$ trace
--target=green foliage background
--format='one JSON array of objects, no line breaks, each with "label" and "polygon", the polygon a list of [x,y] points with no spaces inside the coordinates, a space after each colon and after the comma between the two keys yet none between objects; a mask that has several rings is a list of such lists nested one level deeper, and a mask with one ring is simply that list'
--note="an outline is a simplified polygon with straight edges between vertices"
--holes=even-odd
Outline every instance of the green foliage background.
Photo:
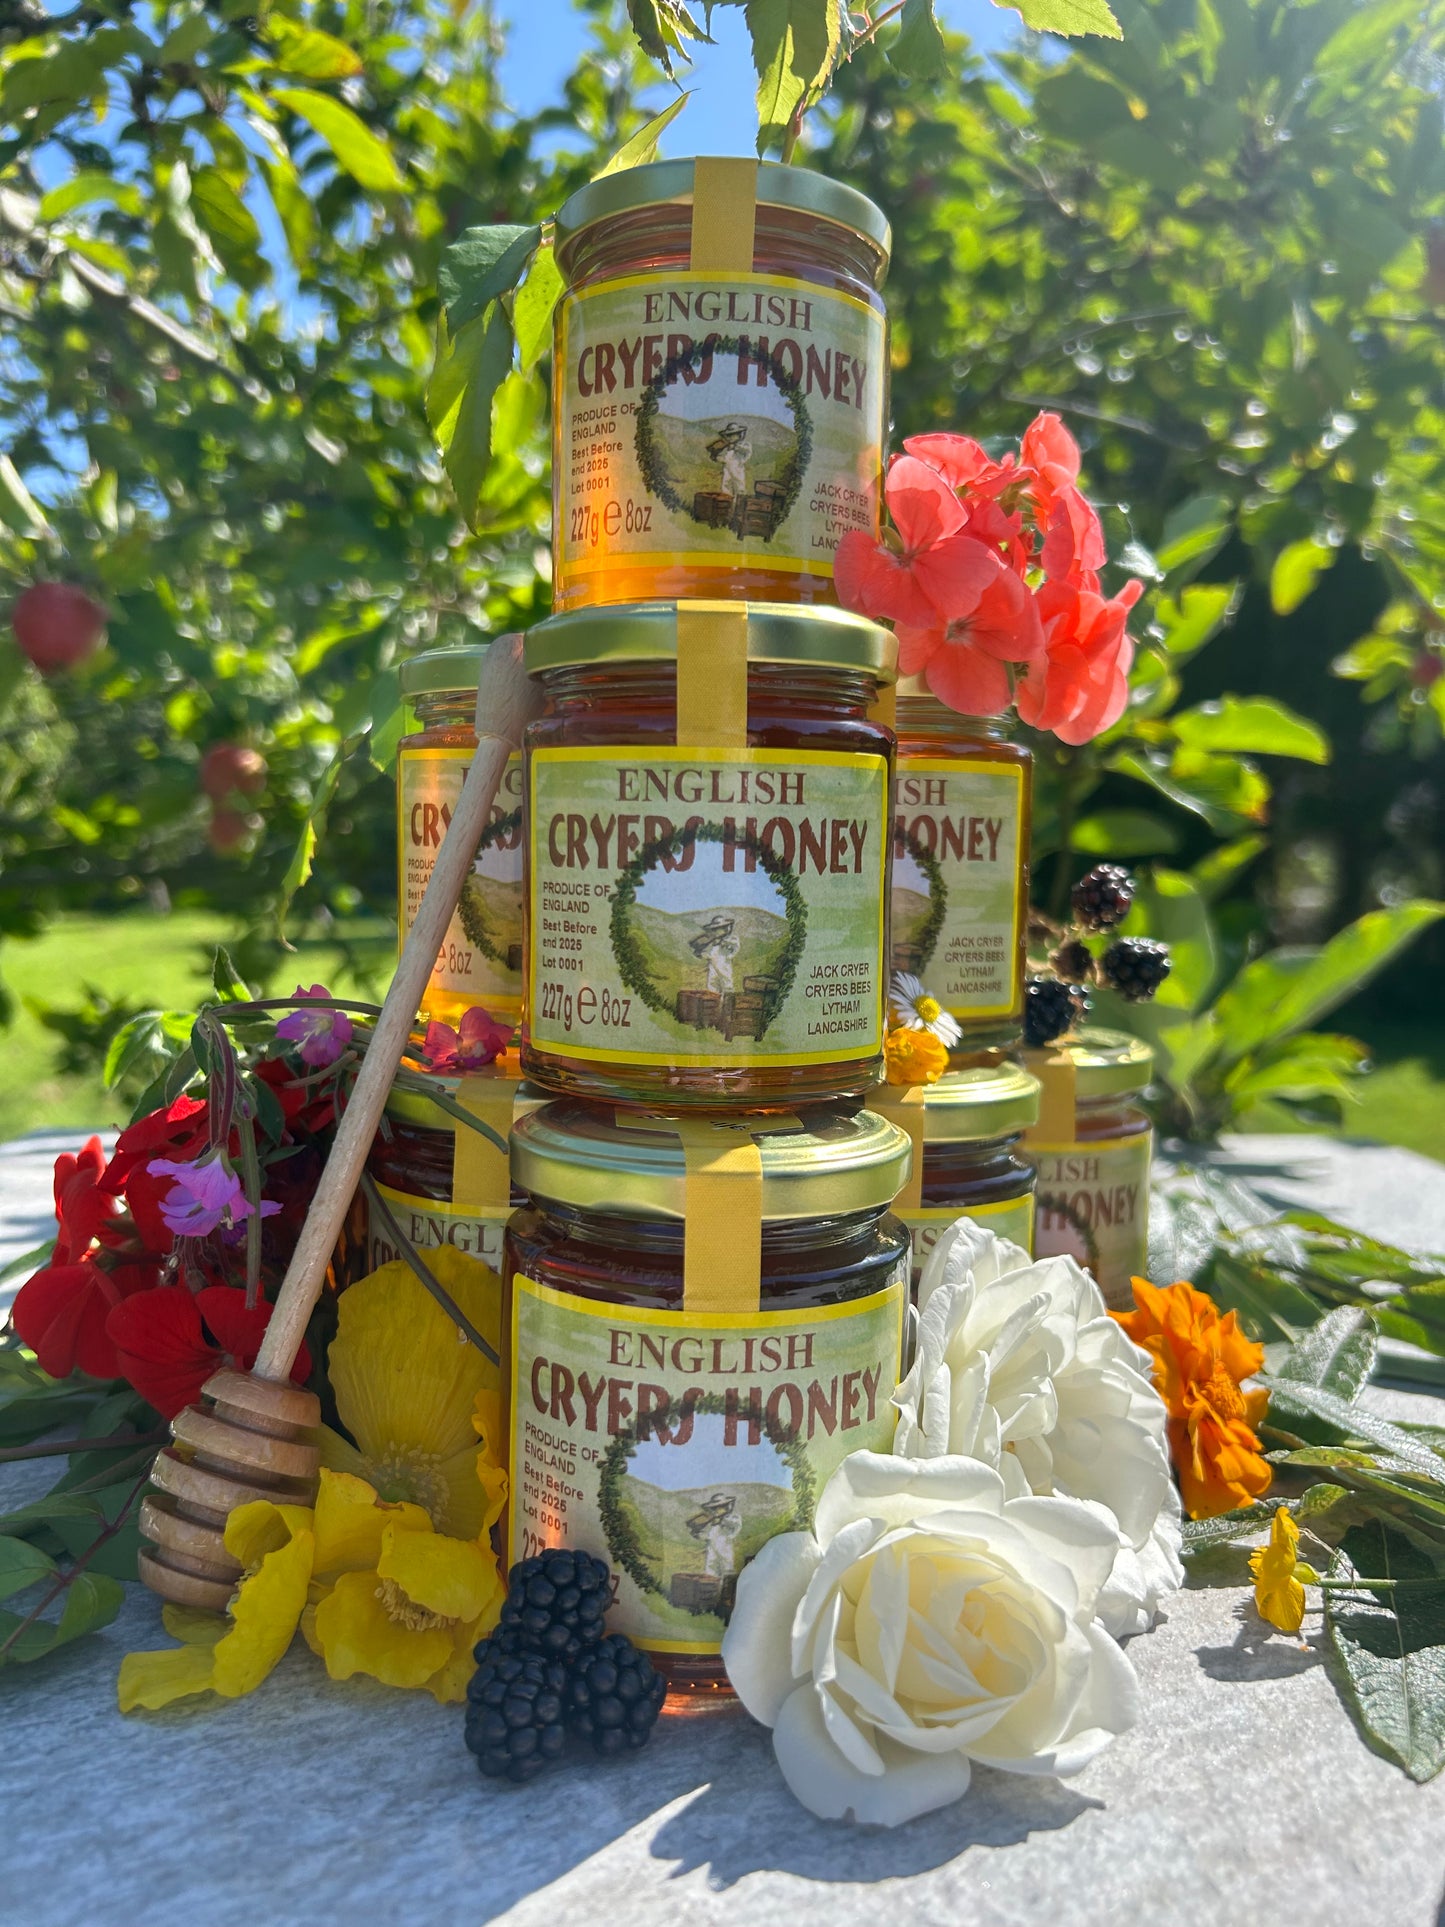
[{"label": "green foliage background", "polygon": [[[167,901],[233,921],[240,966],[256,977],[279,957],[279,921],[311,938],[392,909],[391,762],[400,726],[394,667],[409,651],[535,620],[548,606],[545,316],[557,282],[545,241],[518,296],[506,295],[505,247],[442,258],[459,237],[501,221],[524,256],[550,212],[640,128],[665,95],[620,6],[588,4],[594,43],[554,108],[529,118],[509,112],[496,80],[498,42],[487,9],[360,0],[195,0],[147,8],[82,2],[54,23],[22,4],[0,26],[0,590],[49,574],[84,581],[111,607],[110,648],[86,670],[42,684],[8,645],[0,653],[0,936],[30,933],[55,912]],[[1026,38],[999,72],[937,34],[926,5],[857,46],[808,0],[820,64],[851,51],[796,155],[872,193],[893,219],[894,428],[1015,436],[1038,407],[1059,407],[1078,431],[1115,552],[1151,582],[1129,716],[1083,753],[1041,746],[1035,874],[1056,907],[1079,868],[1105,854],[1154,867],[1134,925],[1174,939],[1177,970],[1150,1022],[1173,1069],[1174,1121],[1207,1130],[1259,1095],[1309,1103],[1339,1094],[1360,1059],[1338,1039],[1301,1052],[1263,1034],[1234,1056],[1214,1012],[1231,989],[1273,1005],[1311,960],[1270,944],[1312,947],[1368,909],[1381,915],[1294,1000],[1310,1024],[1423,929],[1391,999],[1438,978],[1445,948],[1407,899],[1440,894],[1445,821],[1439,597],[1444,560],[1445,174],[1437,0],[1125,0],[1122,40]],[[212,853],[198,761],[222,740],[260,747],[270,769],[237,854]],[[808,34],[769,54],[764,6],[753,12],[767,141],[796,139]],[[655,55],[681,60],[684,10],[650,0],[629,9]]]}]

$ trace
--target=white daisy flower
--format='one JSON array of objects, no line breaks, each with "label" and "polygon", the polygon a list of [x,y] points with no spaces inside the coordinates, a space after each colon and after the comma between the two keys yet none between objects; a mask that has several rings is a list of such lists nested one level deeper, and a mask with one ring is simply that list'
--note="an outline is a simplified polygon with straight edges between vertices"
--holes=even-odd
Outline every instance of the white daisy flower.
[{"label": "white daisy flower", "polygon": [[959,1024],[928,992],[920,979],[909,973],[895,972],[892,978],[890,1000],[894,1022],[901,1028],[927,1030],[950,1049],[959,1043],[962,1033]]}]

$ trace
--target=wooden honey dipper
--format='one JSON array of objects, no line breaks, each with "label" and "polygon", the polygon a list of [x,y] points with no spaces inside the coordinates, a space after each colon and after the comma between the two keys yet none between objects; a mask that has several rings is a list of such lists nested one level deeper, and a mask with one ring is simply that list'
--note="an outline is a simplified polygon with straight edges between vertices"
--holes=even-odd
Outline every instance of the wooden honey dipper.
[{"label": "wooden honey dipper", "polygon": [[482,660],[476,706],[477,747],[285,1276],[253,1370],[221,1369],[205,1383],[200,1402],[176,1416],[171,1427],[176,1444],[159,1452],[151,1477],[157,1490],[141,1506],[139,1576],[160,1597],[179,1604],[224,1610],[242,1571],[223,1543],[224,1524],[232,1507],[257,1499],[306,1505],[314,1499],[319,1468],[319,1399],[291,1382],[290,1374],[428,982],[510,756],[540,705],[540,695],[523,668],[521,636],[496,638]]}]

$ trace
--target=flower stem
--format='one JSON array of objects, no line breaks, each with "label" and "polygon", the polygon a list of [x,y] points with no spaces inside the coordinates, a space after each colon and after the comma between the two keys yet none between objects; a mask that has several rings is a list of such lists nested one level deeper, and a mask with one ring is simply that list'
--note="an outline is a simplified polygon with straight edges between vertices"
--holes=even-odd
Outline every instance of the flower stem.
[{"label": "flower stem", "polygon": [[131,1510],[143,1487],[149,1483],[151,1467],[149,1463],[132,1487],[116,1516],[63,1574],[59,1574],[36,1605],[0,1644],[0,1663],[4,1662],[12,1648],[27,1630],[39,1621],[45,1609],[58,1598],[85,1569],[102,1547],[119,1533],[128,1521]]},{"label": "flower stem", "polygon": [[0,1463],[51,1456],[67,1455],[93,1451],[113,1451],[131,1448],[139,1449],[166,1443],[170,1436],[168,1429],[138,1434],[117,1433],[96,1439],[73,1438],[55,1441],[43,1441],[22,1446],[0,1449]]}]

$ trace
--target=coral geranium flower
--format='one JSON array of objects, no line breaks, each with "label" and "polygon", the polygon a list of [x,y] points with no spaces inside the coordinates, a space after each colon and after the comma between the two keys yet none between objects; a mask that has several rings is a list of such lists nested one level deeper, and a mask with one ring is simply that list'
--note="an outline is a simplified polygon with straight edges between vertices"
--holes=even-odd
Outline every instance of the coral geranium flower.
[{"label": "coral geranium flower", "polygon": [[302,1633],[338,1681],[361,1673],[398,1688],[427,1688],[442,1703],[461,1700],[475,1665],[473,1647],[496,1623],[506,1592],[490,1545],[479,1539],[459,1539],[435,1531],[425,1509],[409,1502],[386,1502],[361,1478],[323,1468],[315,1514],[316,1542],[312,1602],[302,1617]]},{"label": "coral geranium flower", "polygon": [[922,675],[933,693],[957,712],[979,716],[996,714],[1007,707],[1012,693],[1007,663],[1030,664],[1043,659],[1044,636],[1035,599],[1020,576],[980,542],[972,546],[985,559],[968,597],[960,597],[949,614],[936,613],[926,626],[897,621],[900,677]]},{"label": "coral geranium flower", "polygon": [[1193,1518],[1212,1517],[1257,1500],[1270,1486],[1272,1474],[1254,1429],[1267,1408],[1268,1393],[1242,1390],[1243,1382],[1263,1368],[1263,1348],[1244,1337],[1233,1311],[1221,1316],[1212,1299],[1182,1281],[1162,1290],[1139,1277],[1132,1280],[1136,1311],[1113,1314],[1130,1338],[1148,1352],[1153,1362],[1153,1382],[1167,1408],[1170,1446],[1185,1506]]},{"label": "coral geranium flower", "polygon": [[[328,1372],[340,1419],[350,1438],[322,1427],[322,1462],[332,1469],[362,1478],[386,1501],[405,1501],[424,1508],[436,1530],[460,1539],[475,1539],[483,1532],[488,1502],[476,1474],[480,1448],[472,1420],[479,1393],[500,1391],[499,1368],[469,1341],[402,1260],[394,1260],[347,1289],[338,1299],[338,1327],[328,1351]],[[423,1253],[426,1264],[465,1317],[498,1353],[501,1349],[501,1287],[497,1274],[482,1262],[449,1246]]]},{"label": "coral geranium flower", "polygon": [[907,454],[894,459],[885,482],[885,498],[901,547],[900,553],[857,530],[844,535],[835,554],[835,586],[841,606],[869,617],[921,629],[972,614],[997,571],[999,559],[967,531],[967,511],[945,479],[934,467]]},{"label": "coral geranium flower", "polygon": [[16,1294],[10,1320],[21,1341],[32,1349],[42,1370],[54,1378],[64,1378],[77,1371],[105,1380],[123,1375],[116,1346],[107,1329],[110,1315],[137,1294],[151,1295],[160,1274],[156,1266],[148,1263],[128,1263],[108,1267],[88,1258],[75,1263],[50,1264],[34,1274]]},{"label": "coral geranium flower", "polygon": [[165,1627],[184,1642],[179,1647],[129,1654],[122,1660],[118,1682],[119,1711],[158,1710],[181,1698],[211,1690],[229,1699],[249,1693],[269,1675],[291,1644],[307,1600],[313,1568],[314,1524],[312,1508],[257,1501],[234,1508],[225,1524],[225,1545],[244,1570],[226,1616],[168,1606],[162,1610]]},{"label": "coral geranium flower", "polygon": [[1062,741],[1074,746],[1087,743],[1118,720],[1128,700],[1128,672],[1133,660],[1133,645],[1126,628],[1127,613],[1142,592],[1142,583],[1131,580],[1113,599],[1105,600],[1096,590],[1073,582],[1048,581],[1040,589],[1035,602],[1044,625],[1045,643],[1040,657],[1024,666],[1014,695],[1020,717],[1034,728],[1051,731]]},{"label": "coral geranium flower", "polygon": [[[253,1365],[271,1315],[271,1305],[263,1302],[248,1310],[240,1287],[209,1286],[194,1294],[183,1285],[169,1285],[126,1300],[112,1312],[106,1323],[106,1335],[114,1351],[117,1371],[168,1420],[197,1400],[206,1381],[224,1365],[247,1371]],[[303,1343],[291,1372],[294,1379],[302,1383],[310,1374],[310,1354]]]}]

